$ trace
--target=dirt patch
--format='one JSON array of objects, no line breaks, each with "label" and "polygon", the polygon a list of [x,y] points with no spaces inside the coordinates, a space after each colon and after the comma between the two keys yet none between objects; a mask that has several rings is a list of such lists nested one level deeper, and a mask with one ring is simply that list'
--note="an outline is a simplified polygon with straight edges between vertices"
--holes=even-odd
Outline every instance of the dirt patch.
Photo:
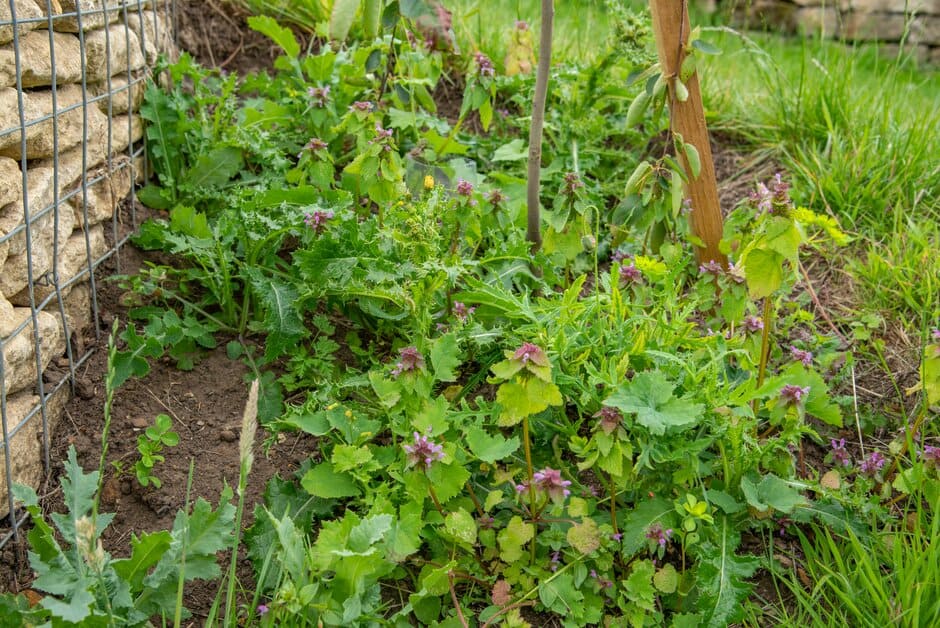
[{"label": "dirt patch", "polygon": [[[114,521],[103,536],[104,547],[116,557],[129,555],[130,535],[171,528],[177,511],[185,506],[190,464],[195,470],[192,480],[191,500],[201,497],[216,505],[224,486],[237,486],[239,470],[239,432],[248,389],[245,364],[227,358],[224,338],[219,338],[219,348],[205,353],[191,371],[179,371],[169,359],[156,360],[146,378],[132,378],[115,393],[101,506],[102,511],[116,513]],[[101,454],[107,360],[107,338],[112,320],[127,321],[127,309],[121,304],[122,288],[106,278],[115,272],[119,261],[122,273],[135,273],[148,256],[128,245],[98,269],[98,300],[101,316],[100,339],[86,339],[97,351],[79,368],[79,393],[71,400],[51,440],[52,474],[44,490],[39,491],[44,514],[65,511],[59,480],[70,445],[76,448],[78,460],[86,472],[97,468]],[[252,524],[254,504],[263,502],[263,491],[268,480],[277,474],[288,478],[311,453],[312,440],[304,437],[289,437],[277,443],[265,454],[261,444],[266,435],[261,429],[256,437],[255,460],[247,491],[244,529]],[[164,450],[165,461],[156,466],[154,472],[162,481],[162,488],[141,487],[132,473],[137,456],[137,438],[159,413],[169,415],[180,438],[179,445]],[[4,549],[4,565],[0,575],[11,591],[27,588],[32,578],[25,556],[25,548],[11,545]],[[197,581],[186,586],[185,603],[194,615],[192,625],[201,625],[216,594],[218,582]],[[253,570],[242,549],[238,567],[240,590],[254,591]],[[228,564],[228,555],[219,555],[222,567]]]},{"label": "dirt patch", "polygon": [[185,0],[178,3],[179,46],[187,51],[202,65],[244,75],[249,73],[272,68],[273,62],[282,52],[269,38],[248,28],[246,19],[250,14],[236,4],[222,0]]}]

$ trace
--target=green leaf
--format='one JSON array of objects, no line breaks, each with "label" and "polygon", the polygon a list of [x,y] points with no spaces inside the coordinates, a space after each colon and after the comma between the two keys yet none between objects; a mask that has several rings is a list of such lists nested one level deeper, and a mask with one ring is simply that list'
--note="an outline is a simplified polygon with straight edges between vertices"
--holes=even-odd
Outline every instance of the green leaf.
[{"label": "green leaf", "polygon": [[538,592],[540,600],[548,610],[564,617],[583,612],[584,594],[580,592],[575,584],[573,575],[568,571],[553,578],[548,579],[540,584]]},{"label": "green leaf", "polygon": [[345,41],[353,23],[360,4],[360,0],[334,0],[330,19],[329,30],[330,39],[341,42]]},{"label": "green leaf", "polygon": [[661,371],[646,371],[638,374],[629,382],[620,386],[604,403],[617,408],[626,413],[636,414],[638,423],[644,426],[654,435],[663,435],[668,428],[685,429],[701,421],[705,406],[683,399],[676,398],[673,394],[674,384],[670,383]]},{"label": "green leaf", "polygon": [[644,89],[633,101],[628,109],[624,125],[629,129],[639,124],[649,107],[651,100],[651,95]]},{"label": "green leaf", "polygon": [[337,444],[334,449],[331,460],[334,466],[334,470],[340,473],[353,470],[364,466],[373,459],[373,455],[368,446],[364,445],[357,447],[345,444]]},{"label": "green leaf", "polygon": [[213,149],[199,156],[194,165],[183,175],[181,184],[193,189],[201,191],[207,188],[222,186],[230,181],[242,168],[244,164],[241,149],[230,146],[226,146]]},{"label": "green leaf", "polygon": [[740,620],[744,609],[742,602],[750,595],[752,586],[745,580],[751,577],[760,565],[759,559],[752,556],[739,556],[734,553],[740,541],[732,529],[727,517],[721,517],[716,527],[718,535],[717,544],[704,544],[695,570],[696,585],[700,592],[698,608],[706,614],[708,626],[723,627]]},{"label": "green leaf", "polygon": [[524,545],[530,541],[534,536],[535,532],[533,524],[523,522],[521,516],[513,516],[505,528],[498,533],[497,538],[500,549],[500,558],[506,563],[511,564],[522,558]]},{"label": "green leaf", "polygon": [[436,463],[431,466],[427,473],[428,479],[432,484],[440,502],[443,504],[454,498],[462,492],[467,481],[470,477],[470,473],[461,465],[456,463],[446,464]]},{"label": "green leaf", "polygon": [[663,567],[656,572],[653,577],[653,583],[657,590],[662,593],[669,594],[673,593],[677,590],[679,578],[675,567],[670,563],[666,563]]},{"label": "green leaf", "polygon": [[91,613],[91,604],[95,601],[94,597],[87,587],[76,586],[76,588],[70,597],[68,602],[64,602],[52,596],[48,596],[41,598],[40,605],[51,612],[53,616],[61,620],[75,624],[83,622]]},{"label": "green leaf", "polygon": [[628,598],[640,607],[646,610],[654,610],[655,606],[656,594],[653,583],[655,568],[650,560],[641,560],[635,562],[625,583],[625,587]]},{"label": "green leaf", "polygon": [[347,473],[340,473],[335,470],[330,462],[323,462],[306,472],[301,481],[301,486],[312,495],[323,498],[335,498],[354,497],[360,495],[360,490],[352,476]]},{"label": "green leaf", "polygon": [[460,542],[471,547],[476,542],[477,534],[477,526],[473,516],[461,508],[457,510],[449,513],[445,518],[445,531]]},{"label": "green leaf", "polygon": [[279,25],[274,18],[267,16],[253,16],[247,18],[247,22],[250,28],[268,37],[283,49],[288,57],[297,58],[300,53],[300,46],[290,29]]},{"label": "green leaf", "polygon": [[701,159],[697,148],[690,143],[684,143],[683,146],[684,152],[690,171],[691,179],[697,179],[701,172]]},{"label": "green leaf", "polygon": [[767,297],[774,293],[783,283],[783,270],[782,266],[785,260],[783,256],[774,251],[757,248],[748,252],[742,262],[750,298],[757,299]]},{"label": "green leaf", "polygon": [[142,585],[144,577],[148,574],[150,569],[158,563],[163,554],[169,550],[172,538],[169,531],[162,530],[157,532],[142,534],[139,538],[135,535],[131,534],[131,544],[132,552],[129,558],[117,560],[112,563],[117,574],[130,585],[131,590],[138,590]]},{"label": "green leaf", "polygon": [[254,292],[264,307],[265,315],[262,326],[268,333],[266,341],[265,358],[270,359],[276,358],[295,346],[297,341],[307,333],[297,306],[299,295],[294,287],[280,280],[265,276],[259,268],[249,268],[244,271],[250,280]]},{"label": "green leaf", "polygon": [[96,492],[99,474],[98,470],[85,474],[77,461],[77,455],[74,445],[70,445],[64,467],[65,475],[60,481],[68,515],[53,515],[52,517],[65,539],[72,543],[76,539],[75,521],[91,512],[93,505],[93,499]]},{"label": "green leaf", "polygon": [[711,55],[719,55],[722,53],[721,49],[706,41],[701,39],[696,39],[691,42],[692,47],[704,54]]},{"label": "green leaf", "polygon": [[494,153],[492,158],[492,162],[517,161],[526,159],[528,155],[528,149],[525,141],[519,137],[499,146]]},{"label": "green leaf", "polygon": [[620,529],[623,535],[622,546],[624,557],[631,557],[647,546],[646,535],[650,527],[655,523],[659,523],[663,529],[675,528],[677,521],[677,515],[672,501],[657,497],[646,501],[642,501],[626,514]]},{"label": "green leaf", "polygon": [[503,383],[497,391],[496,401],[501,405],[502,411],[498,420],[498,425],[502,427],[514,425],[524,418],[541,412],[549,407],[562,405],[563,401],[560,391],[556,385],[535,377],[516,378],[516,381]]},{"label": "green leaf", "polygon": [[741,488],[749,505],[760,511],[765,511],[770,507],[784,514],[791,514],[795,508],[807,505],[809,501],[800,492],[784,480],[772,474],[768,474],[760,479],[759,483],[755,483],[754,478],[746,476],[741,478]]},{"label": "green leaf", "polygon": [[584,555],[590,554],[599,548],[601,540],[600,535],[600,531],[596,522],[592,518],[584,517],[581,522],[573,525],[569,528],[566,534],[566,538],[568,542],[575,550]]},{"label": "green leaf", "polygon": [[461,364],[461,358],[458,341],[456,334],[448,333],[438,338],[432,343],[430,351],[430,358],[436,380],[442,382],[452,382],[457,380],[457,375],[455,369]]},{"label": "green leaf", "polygon": [[490,435],[481,427],[475,426],[467,431],[465,436],[468,447],[475,457],[486,463],[493,464],[505,458],[513,453],[518,449],[520,442],[516,436],[507,439],[500,434]]}]

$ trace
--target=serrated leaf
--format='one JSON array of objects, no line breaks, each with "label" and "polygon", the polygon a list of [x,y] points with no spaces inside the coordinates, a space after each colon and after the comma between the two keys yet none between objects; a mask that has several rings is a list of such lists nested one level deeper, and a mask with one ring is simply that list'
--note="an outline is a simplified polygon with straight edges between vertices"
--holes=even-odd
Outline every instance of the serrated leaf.
[{"label": "serrated leaf", "polygon": [[708,626],[723,627],[740,620],[743,610],[742,602],[750,594],[752,586],[744,580],[751,577],[760,565],[759,559],[752,556],[740,556],[734,553],[739,541],[726,517],[721,517],[717,524],[718,541],[716,545],[709,544],[702,548],[696,570],[696,585],[701,593],[698,606],[706,616]]},{"label": "serrated leaf", "polygon": [[439,499],[442,504],[447,502],[457,496],[462,492],[467,481],[470,477],[470,473],[461,465],[456,463],[446,464],[436,463],[431,466],[427,473],[428,479],[432,484]]},{"label": "serrated leaf", "polygon": [[91,605],[95,600],[87,585],[83,587],[78,582],[76,588],[67,603],[51,596],[43,597],[39,604],[50,612],[53,616],[61,620],[75,624],[79,624],[91,614]]},{"label": "serrated leaf", "polygon": [[301,486],[312,495],[323,498],[335,498],[354,497],[360,495],[360,490],[352,476],[347,473],[338,473],[330,462],[323,462],[306,472],[301,481]]},{"label": "serrated leaf", "polygon": [[489,435],[483,428],[474,426],[466,432],[466,442],[473,455],[482,461],[491,464],[503,459],[515,452],[518,448],[520,443],[518,437],[505,438],[501,434]]},{"label": "serrated leaf", "polygon": [[449,534],[460,542],[465,544],[471,546],[476,542],[477,534],[477,526],[473,516],[462,508],[447,514],[445,518],[445,529]]},{"label": "serrated leaf", "polygon": [[653,583],[657,590],[662,593],[669,594],[673,593],[677,590],[679,577],[675,568],[671,563],[666,563],[663,567],[656,572],[653,577]]},{"label": "serrated leaf", "polygon": [[592,553],[600,547],[600,531],[596,522],[590,518],[584,517],[581,522],[573,525],[567,531],[566,538],[569,544],[576,550],[584,555]]},{"label": "serrated leaf", "polygon": [[278,357],[294,346],[299,339],[306,333],[302,318],[297,308],[299,294],[295,288],[286,282],[266,276],[257,268],[250,268],[245,271],[251,283],[253,291],[263,305],[265,314],[262,325],[268,334],[266,341],[265,358],[272,359]]},{"label": "serrated leaf", "polygon": [[230,181],[242,168],[244,164],[241,149],[230,146],[226,146],[213,149],[199,156],[194,164],[182,177],[181,184],[189,188],[201,191],[207,188],[222,186]]},{"label": "serrated leaf", "polygon": [[526,417],[542,412],[550,406],[557,406],[563,403],[560,391],[555,384],[535,377],[519,378],[515,381],[502,384],[497,391],[496,401],[501,405],[502,409],[498,422],[499,426],[504,427],[514,425]]},{"label": "serrated leaf", "polygon": [[642,608],[646,610],[653,610],[655,606],[656,592],[653,585],[653,581],[655,568],[650,560],[641,560],[635,562],[625,583],[625,588],[629,599]]},{"label": "serrated leaf", "polygon": [[771,295],[783,284],[783,272],[782,265],[785,260],[783,256],[774,251],[757,248],[748,252],[742,263],[750,297],[754,299],[764,298]]},{"label": "serrated leaf", "polygon": [[631,557],[647,546],[646,535],[650,527],[657,522],[664,529],[674,528],[677,520],[674,504],[670,500],[655,498],[646,501],[642,501],[627,513],[620,528],[622,535],[622,549],[625,557]]},{"label": "serrated leaf", "polygon": [[331,458],[335,471],[342,473],[348,471],[364,466],[373,459],[373,455],[368,446],[364,445],[357,447],[353,445],[343,444],[337,444],[334,448]]},{"label": "serrated leaf", "polygon": [[437,381],[444,382],[452,382],[457,380],[457,375],[455,369],[461,364],[461,358],[458,341],[455,334],[450,333],[442,336],[437,339],[431,344],[430,357],[431,363],[434,370],[434,376]]},{"label": "serrated leaf", "polygon": [[163,530],[158,532],[141,534],[140,538],[133,534],[131,536],[131,544],[132,552],[129,558],[114,561],[113,566],[118,575],[129,584],[132,590],[140,589],[144,578],[149,572],[151,568],[157,564],[164,553],[169,549],[172,538],[169,531]]},{"label": "serrated leaf", "polygon": [[70,445],[64,467],[65,475],[60,481],[68,516],[53,517],[63,537],[71,542],[76,538],[75,521],[91,512],[93,505],[93,499],[96,492],[99,474],[98,470],[85,474],[77,461],[77,455],[74,445]]},{"label": "serrated leaf", "polygon": [[646,371],[638,374],[629,382],[620,386],[613,394],[604,401],[605,405],[616,407],[625,413],[636,414],[638,423],[644,426],[654,435],[663,435],[668,428],[685,429],[700,422],[705,406],[683,399],[678,399],[673,395],[674,385],[659,371]]},{"label": "serrated leaf", "polygon": [[583,612],[584,594],[575,586],[573,577],[570,571],[540,583],[538,592],[540,600],[549,610],[562,616],[566,616]]},{"label": "serrated leaf", "polygon": [[522,558],[524,545],[530,541],[534,536],[535,533],[533,524],[523,522],[521,516],[513,516],[505,528],[498,533],[497,538],[500,549],[500,558],[506,563],[511,564]]}]

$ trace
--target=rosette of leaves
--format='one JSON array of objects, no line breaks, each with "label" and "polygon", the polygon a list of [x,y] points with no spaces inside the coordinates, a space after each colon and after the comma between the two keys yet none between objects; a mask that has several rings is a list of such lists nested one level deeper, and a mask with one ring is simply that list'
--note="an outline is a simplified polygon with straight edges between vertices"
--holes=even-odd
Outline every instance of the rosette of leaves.
[{"label": "rosette of leaves", "polygon": [[502,427],[517,425],[523,418],[535,415],[553,406],[558,406],[563,404],[561,392],[552,381],[551,365],[545,352],[541,348],[526,342],[522,347],[514,352],[509,350],[505,352],[506,359],[493,365],[491,369],[497,381],[503,381],[497,391],[496,399],[502,408],[497,424]]}]

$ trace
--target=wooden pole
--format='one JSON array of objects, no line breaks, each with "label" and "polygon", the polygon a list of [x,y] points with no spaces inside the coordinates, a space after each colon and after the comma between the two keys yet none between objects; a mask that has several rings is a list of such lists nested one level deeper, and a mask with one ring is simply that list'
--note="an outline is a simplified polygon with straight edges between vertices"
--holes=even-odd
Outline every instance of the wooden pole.
[{"label": "wooden pole", "polygon": [[541,0],[541,26],[539,54],[530,128],[527,170],[527,239],[531,244],[531,253],[536,253],[541,248],[542,240],[540,229],[540,169],[541,165],[544,115],[550,71],[552,39],[554,15],[554,0]]},{"label": "wooden pole", "polygon": [[689,218],[693,234],[702,240],[703,247],[696,247],[696,256],[701,264],[714,260],[726,267],[727,259],[718,246],[722,236],[723,225],[713,161],[704,114],[697,71],[685,83],[688,93],[687,100],[681,101],[676,98],[675,82],[678,78],[690,31],[686,0],[650,0],[652,21],[661,69],[668,82],[670,113],[670,127],[673,133],[680,134],[684,142],[693,145],[697,150],[702,164],[698,178],[692,178],[690,167],[684,152],[677,156],[689,177],[687,193],[691,201],[692,211]]}]

